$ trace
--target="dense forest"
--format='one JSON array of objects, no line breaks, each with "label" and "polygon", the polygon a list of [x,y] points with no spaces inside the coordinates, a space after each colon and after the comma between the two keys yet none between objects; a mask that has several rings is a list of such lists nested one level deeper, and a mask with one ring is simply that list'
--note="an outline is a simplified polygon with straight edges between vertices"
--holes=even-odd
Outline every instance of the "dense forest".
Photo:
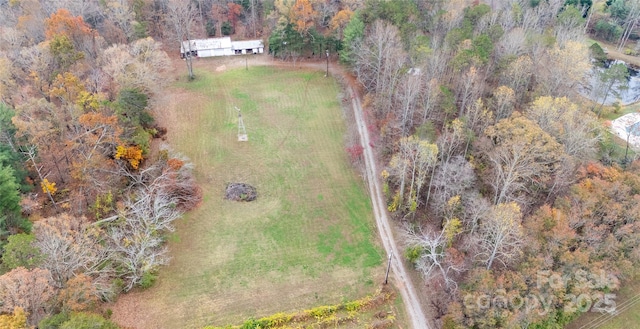
[{"label": "dense forest", "polygon": [[[579,92],[587,83],[587,73],[603,54],[599,46],[587,47],[585,31],[598,35],[603,20],[617,27],[616,40],[624,44],[630,36],[634,40],[638,3],[631,1],[606,2],[598,14],[591,14],[591,1],[548,1],[434,2],[401,2],[367,1],[345,27],[341,59],[351,67],[366,92],[368,108],[379,132],[380,156],[387,164],[381,175],[388,198],[388,208],[404,231],[405,255],[435,292],[430,297],[437,324],[445,328],[490,328],[503,327],[560,328],[584,311],[612,311],[615,307],[615,292],[622,280],[635,280],[639,259],[635,247],[639,234],[636,207],[638,172],[632,158],[622,154],[600,117],[610,109],[587,99]],[[604,85],[625,79],[627,73],[614,65],[598,78]],[[612,92],[601,84],[594,93]]]},{"label": "dense forest", "polygon": [[[386,167],[380,174],[390,210],[402,232],[403,255],[423,276],[438,328],[493,328],[504,327],[559,328],[587,309],[610,310],[621,281],[637,279],[640,255],[635,247],[640,239],[640,169],[632,154],[621,152],[601,117],[616,108],[603,105],[613,83],[627,76],[615,66],[603,72],[597,92],[603,103],[588,100],[580,92],[593,65],[607,57],[601,47],[586,44],[586,34],[621,45],[637,40],[640,2],[616,0],[601,2],[597,12],[591,0],[392,1],[374,0],[121,0],[91,1],[0,0],[0,240],[2,247],[0,286],[0,323],[19,328],[38,325],[42,328],[80,328],[83,323],[102,323],[102,329],[116,326],[100,316],[97,305],[133,288],[152,286],[160,266],[167,263],[166,233],[173,231],[173,222],[198,205],[202,196],[192,174],[193,165],[161,141],[166,129],[153,122],[155,99],[166,85],[165,71],[176,54],[178,41],[225,35],[264,39],[272,56],[286,60],[324,59],[326,50],[353,73],[365,94],[365,106],[375,134],[379,159]],[[189,77],[195,78],[190,57],[185,59]],[[355,145],[345,145],[352,155],[362,152]]]}]

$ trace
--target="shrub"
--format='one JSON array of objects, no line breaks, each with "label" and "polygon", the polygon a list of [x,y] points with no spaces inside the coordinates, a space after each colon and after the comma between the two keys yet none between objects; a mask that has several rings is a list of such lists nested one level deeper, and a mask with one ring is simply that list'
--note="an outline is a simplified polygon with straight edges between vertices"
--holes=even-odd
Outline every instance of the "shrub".
[{"label": "shrub", "polygon": [[407,260],[413,264],[415,264],[422,254],[423,249],[419,246],[411,246],[413,247],[408,247],[405,251],[404,255]]},{"label": "shrub", "polygon": [[45,318],[39,322],[38,327],[40,329],[57,329],[61,327],[61,325],[69,320],[69,315],[66,311],[61,313],[55,314]]},{"label": "shrub", "polygon": [[607,59],[607,56],[603,48],[596,42],[591,45],[589,49],[590,49],[591,56],[596,60],[599,66],[603,66],[603,65]]},{"label": "shrub", "polygon": [[150,288],[154,284],[157,279],[157,275],[154,274],[150,272],[145,272],[142,276],[142,277],[139,284],[140,284],[141,288],[145,289]]},{"label": "shrub", "polygon": [[605,18],[599,20],[596,24],[594,28],[595,30],[595,34],[599,37],[604,39],[608,41],[613,41],[618,39],[622,33],[622,28],[615,24],[610,22]]}]

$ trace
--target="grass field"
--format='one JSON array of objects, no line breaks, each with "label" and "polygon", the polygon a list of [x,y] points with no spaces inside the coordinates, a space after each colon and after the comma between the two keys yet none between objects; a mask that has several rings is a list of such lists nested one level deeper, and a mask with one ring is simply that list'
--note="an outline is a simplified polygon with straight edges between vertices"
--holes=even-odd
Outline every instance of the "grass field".
[{"label": "grass field", "polygon": [[[266,66],[220,72],[196,71],[197,80],[191,83],[181,82],[171,91],[172,102],[157,113],[159,120],[169,127],[168,141],[173,149],[189,157],[196,166],[196,176],[205,193],[202,205],[179,222],[176,231],[170,238],[171,264],[161,270],[156,285],[147,291],[137,292],[124,297],[136,299],[136,312],[145,316],[138,319],[136,326],[152,328],[195,328],[207,325],[226,325],[283,311],[291,311],[356,299],[373,292],[384,274],[382,251],[378,244],[371,207],[362,182],[351,167],[344,149],[345,124],[338,96],[339,87],[333,79],[323,78],[323,72],[282,70]],[[258,201],[243,203],[223,200],[224,189],[227,182],[245,182],[258,187]],[[237,116],[234,106],[241,107],[250,142],[237,142]]]},{"label": "grass field", "polygon": [[630,329],[636,329],[640,328],[640,283],[635,282],[631,284],[622,284],[622,288],[616,293],[616,309],[618,313],[615,315],[610,315],[606,313],[601,314],[592,312],[585,313],[567,327],[567,329],[617,329],[621,328]]}]

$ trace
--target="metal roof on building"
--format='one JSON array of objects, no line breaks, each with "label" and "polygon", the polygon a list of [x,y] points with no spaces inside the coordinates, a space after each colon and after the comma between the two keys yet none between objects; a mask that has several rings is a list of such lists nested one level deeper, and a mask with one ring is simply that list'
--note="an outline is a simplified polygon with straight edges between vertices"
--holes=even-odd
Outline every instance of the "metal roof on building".
[{"label": "metal roof on building", "polygon": [[182,47],[181,51],[185,49],[189,49],[189,41],[191,44],[191,50],[194,51],[209,49],[217,49],[232,48],[232,43],[230,37],[225,37],[221,38],[199,39],[195,39],[188,41],[182,41]]},{"label": "metal roof on building", "polygon": [[232,48],[235,49],[252,49],[259,48],[263,47],[263,41],[261,40],[247,40],[243,41],[233,41],[232,44]]}]

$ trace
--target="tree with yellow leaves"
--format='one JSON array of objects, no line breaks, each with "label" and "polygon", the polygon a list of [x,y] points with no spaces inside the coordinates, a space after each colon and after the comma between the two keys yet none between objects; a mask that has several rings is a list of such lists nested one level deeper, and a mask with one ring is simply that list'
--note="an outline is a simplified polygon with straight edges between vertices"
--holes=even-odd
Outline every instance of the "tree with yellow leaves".
[{"label": "tree with yellow leaves", "polygon": [[125,146],[119,145],[116,149],[115,159],[121,159],[126,160],[133,169],[138,169],[140,162],[143,160],[142,151],[139,146]]},{"label": "tree with yellow leaves", "polygon": [[302,35],[307,34],[311,28],[315,26],[315,20],[318,14],[314,9],[311,2],[308,0],[296,0],[296,1],[289,11],[289,16],[290,22],[294,25],[296,30]]},{"label": "tree with yellow leaves", "polygon": [[540,65],[536,79],[539,80],[541,88],[545,94],[553,96],[560,96],[569,94],[578,89],[579,84],[583,82],[586,78],[586,73],[591,69],[591,64],[589,56],[589,52],[586,45],[581,42],[567,41],[564,46],[556,46],[547,53],[546,61],[539,61],[538,65]]},{"label": "tree with yellow leaves", "polygon": [[7,329],[25,329],[29,328],[27,325],[27,314],[22,307],[15,307],[12,314],[6,314],[0,315],[0,328]]},{"label": "tree with yellow leaves", "polygon": [[[399,187],[397,200],[399,204],[403,209],[407,209],[411,212],[415,212],[420,202],[422,188],[426,182],[427,176],[433,166],[436,162],[438,157],[438,148],[436,145],[420,139],[415,136],[411,136],[400,139],[399,150],[392,158],[389,164],[389,170]],[[405,197],[408,193],[409,197]]]},{"label": "tree with yellow leaves", "polygon": [[597,150],[598,143],[601,139],[601,126],[596,117],[591,111],[581,109],[566,97],[556,97],[544,96],[538,98],[530,105],[525,113],[528,118],[536,122],[540,128],[552,136],[563,145],[567,154],[585,160],[592,158]]},{"label": "tree with yellow leaves", "polygon": [[523,205],[528,205],[535,191],[544,191],[557,169],[559,161],[563,154],[562,146],[551,136],[540,128],[536,123],[515,112],[511,117],[501,120],[496,124],[487,128],[484,133],[488,140],[484,147],[484,152],[486,156],[490,173],[489,175],[484,175],[488,182],[493,188],[494,193],[493,200],[494,204],[516,201]]},{"label": "tree with yellow leaves", "polygon": [[48,193],[46,194],[54,195],[57,191],[56,183],[55,182],[51,182],[46,178],[44,178],[41,182],[41,186],[43,193]]}]

